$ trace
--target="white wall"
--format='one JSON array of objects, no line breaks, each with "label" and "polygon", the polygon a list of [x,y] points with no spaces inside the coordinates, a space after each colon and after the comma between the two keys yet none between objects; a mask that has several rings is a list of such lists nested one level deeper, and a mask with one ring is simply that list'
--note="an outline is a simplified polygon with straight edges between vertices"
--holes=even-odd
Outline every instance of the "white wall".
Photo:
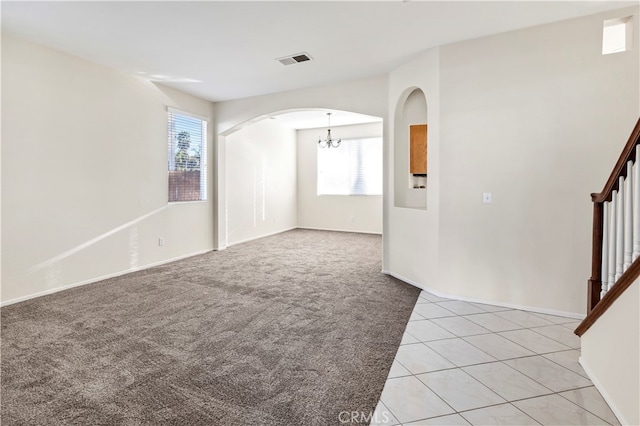
[{"label": "white wall", "polygon": [[623,425],[636,425],[640,424],[640,339],[640,280],[636,280],[592,326],[581,338],[581,364]]},{"label": "white wall", "polygon": [[[566,312],[584,313],[586,309],[586,281],[590,275],[592,210],[589,194],[602,188],[639,115],[639,59],[637,41],[634,51],[605,56],[601,55],[602,21],[613,14],[609,13],[552,24],[443,47],[441,51],[441,163],[443,191],[441,195],[441,246],[442,274],[438,289],[449,294]],[[482,192],[493,192],[493,204],[482,204]]]},{"label": "white wall", "polygon": [[[273,112],[309,108],[341,109],[385,118],[384,268],[390,273],[443,294],[566,312],[584,312],[589,257],[591,210],[588,194],[600,189],[639,113],[638,54],[639,39],[636,27],[633,52],[600,56],[602,19],[634,13],[637,27],[638,11],[634,8],[459,43],[428,51],[385,76],[220,103],[213,107],[210,103],[38,46],[3,36],[2,196],[3,300],[11,300],[205,250],[226,246],[227,177],[226,138],[242,124]],[[209,169],[215,177],[211,202],[170,205],[166,203],[166,152],[156,151],[158,140],[166,140],[165,110],[168,105],[211,117],[215,108],[217,122],[210,128],[217,137]],[[400,102],[416,87],[424,91],[428,106],[429,140],[427,211],[394,207],[393,117]],[[481,192],[494,192],[494,204],[481,205]],[[28,165],[21,163],[25,146],[30,147]],[[167,241],[163,248],[156,245],[160,235]],[[211,221],[216,237],[211,240]],[[579,151],[580,163],[572,160]]]},{"label": "white wall", "polygon": [[[372,233],[382,233],[382,196],[317,196],[317,139],[326,129],[317,129],[297,130],[298,144],[298,226],[304,228],[313,228]],[[350,139],[374,137],[382,137],[383,129],[382,122],[366,124],[332,127],[333,135],[345,139]]]},{"label": "white wall", "polygon": [[272,120],[264,120],[248,126],[228,136],[226,142],[226,156],[227,166],[226,170],[227,220],[227,244],[230,245],[276,233],[296,227],[297,223],[296,131],[285,127]]},{"label": "white wall", "polygon": [[[392,135],[386,147],[385,158],[387,182],[386,188],[384,224],[384,252],[383,267],[386,272],[423,288],[430,288],[439,281],[439,234],[440,212],[439,208],[440,180],[440,87],[439,49],[432,49],[393,71],[389,77],[389,116],[395,118],[389,121],[388,134]],[[427,106],[428,138],[428,173],[426,210],[400,207],[394,204],[396,188],[408,193],[408,148],[407,123],[404,114],[405,102],[415,89],[420,89],[425,95]],[[407,201],[410,197],[405,194],[397,199]],[[402,169],[398,172],[395,165],[402,165]],[[401,155],[405,158],[398,159],[395,155]],[[396,143],[403,144],[397,150]]]},{"label": "white wall", "polygon": [[[444,46],[390,73],[390,105],[392,109],[403,90],[416,86],[423,90],[427,98],[429,121],[429,161],[428,210],[423,213],[390,207],[386,269],[441,294],[557,312],[585,313],[586,285],[590,270],[591,206],[589,194],[601,189],[640,113],[638,31],[632,52],[601,56],[602,19],[635,13],[634,23],[638,22],[638,8],[618,12],[606,13]],[[493,192],[493,204],[482,204],[482,192]],[[427,78],[439,75],[428,88]]]},{"label": "white wall", "polygon": [[[215,146],[215,156],[216,168],[215,183],[217,191],[215,234],[215,248],[224,249],[227,241],[226,232],[226,179],[228,135],[232,134],[238,128],[259,118],[264,117],[275,112],[303,109],[329,109],[342,110],[386,118],[387,108],[387,76],[382,76],[333,85],[317,87],[217,103],[216,108],[217,125],[216,130],[217,138]],[[383,139],[386,138],[386,130],[383,130]]]},{"label": "white wall", "polygon": [[[167,106],[189,111],[212,119],[212,104],[177,91],[161,87],[54,50],[4,35],[2,41],[2,303],[7,303],[192,254],[213,249],[212,226],[212,201],[176,204],[167,204]],[[158,237],[165,237],[165,246],[158,247]]]}]

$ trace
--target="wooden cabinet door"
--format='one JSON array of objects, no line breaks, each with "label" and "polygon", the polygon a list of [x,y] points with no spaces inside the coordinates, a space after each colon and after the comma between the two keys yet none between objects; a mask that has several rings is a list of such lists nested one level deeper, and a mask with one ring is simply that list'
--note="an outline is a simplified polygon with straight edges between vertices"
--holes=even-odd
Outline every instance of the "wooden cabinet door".
[{"label": "wooden cabinet door", "polygon": [[427,124],[420,124],[418,125],[410,125],[410,173],[413,174],[427,175]]}]

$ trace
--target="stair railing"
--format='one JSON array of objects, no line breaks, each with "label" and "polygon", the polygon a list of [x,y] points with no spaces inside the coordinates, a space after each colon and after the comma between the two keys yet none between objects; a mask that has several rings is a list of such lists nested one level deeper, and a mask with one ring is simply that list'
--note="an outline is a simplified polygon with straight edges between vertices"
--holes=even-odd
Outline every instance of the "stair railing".
[{"label": "stair railing", "polygon": [[640,148],[640,118],[628,140],[610,176],[601,192],[591,194],[593,205],[593,224],[591,277],[588,282],[587,316],[576,330],[575,334],[582,335],[613,302],[627,288],[640,276],[640,212]]}]

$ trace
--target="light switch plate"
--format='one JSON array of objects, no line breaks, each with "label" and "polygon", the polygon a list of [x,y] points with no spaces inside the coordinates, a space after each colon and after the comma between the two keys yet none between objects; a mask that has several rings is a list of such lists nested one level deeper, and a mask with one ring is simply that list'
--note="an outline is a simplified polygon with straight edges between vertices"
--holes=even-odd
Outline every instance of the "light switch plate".
[{"label": "light switch plate", "polygon": [[492,203],[492,193],[488,192],[484,192],[486,193],[483,193],[483,204],[488,204]]}]

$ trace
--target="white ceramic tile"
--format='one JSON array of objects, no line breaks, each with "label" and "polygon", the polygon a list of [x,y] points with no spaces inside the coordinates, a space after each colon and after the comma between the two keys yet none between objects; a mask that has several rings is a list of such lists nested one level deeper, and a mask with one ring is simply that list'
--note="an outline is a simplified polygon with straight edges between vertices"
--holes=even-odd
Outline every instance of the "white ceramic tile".
[{"label": "white ceramic tile", "polygon": [[421,343],[417,343],[417,344],[405,345],[399,347],[395,360],[413,374],[417,374],[440,370],[454,367],[456,366],[428,347]]},{"label": "white ceramic tile", "polygon": [[466,302],[454,300],[449,300],[451,301],[439,302],[436,304],[440,306],[459,315],[464,315],[477,313],[481,313],[485,312],[485,311]]},{"label": "white ceramic tile", "polygon": [[535,353],[503,337],[496,334],[487,334],[485,335],[469,336],[464,338],[465,340],[499,360],[502,360],[527,356],[535,355]]},{"label": "white ceramic tile", "polygon": [[[574,322],[578,321],[574,318],[566,317],[546,314],[542,313],[532,312],[530,313],[534,315],[551,322],[555,324],[565,324]],[[579,320],[578,323],[579,325]]]},{"label": "white ceramic tile", "polygon": [[[580,322],[575,319],[515,310],[496,306],[445,299],[422,291],[409,321],[382,395],[371,421],[372,425],[405,425],[517,424],[522,425],[537,424],[532,418],[544,424],[569,424],[578,417],[585,424],[618,423],[613,414],[586,376],[578,362],[580,352],[569,347],[579,347],[579,341],[572,333]],[[544,413],[551,406],[555,413]],[[517,403],[527,414],[515,407]],[[419,380],[431,385],[431,389]]]},{"label": "white ceramic tile", "polygon": [[496,315],[508,320],[521,326],[526,328],[543,326],[548,325],[552,325],[553,323],[545,319],[539,317],[528,312],[517,310],[512,310],[510,311],[496,312]]},{"label": "white ceramic tile", "polygon": [[498,333],[499,335],[532,351],[538,354],[540,354],[571,349],[568,346],[535,332],[528,329],[523,329],[521,330],[515,330]]},{"label": "white ceramic tile", "polygon": [[458,414],[453,414],[451,415],[444,416],[421,420],[416,422],[406,423],[402,426],[458,426],[469,425],[469,423],[462,417]]},{"label": "white ceramic tile", "polygon": [[434,318],[446,317],[455,316],[456,314],[434,303],[428,303],[426,304],[418,304],[414,307],[414,311],[425,318],[429,319]]},{"label": "white ceramic tile", "polygon": [[513,330],[522,328],[522,327],[512,322],[498,316],[494,313],[484,313],[482,314],[474,314],[465,316],[463,317],[493,332],[498,332],[502,331]]},{"label": "white ceramic tile", "polygon": [[604,421],[596,416],[558,395],[549,395],[536,398],[513,402],[515,406],[537,421],[544,425],[602,425]]},{"label": "white ceramic tile", "polygon": [[483,364],[462,368],[468,373],[508,401],[534,397],[552,393],[552,391],[518,371],[501,362],[494,362],[496,363]]},{"label": "white ceramic tile", "polygon": [[422,320],[427,319],[421,315],[414,310],[412,313],[410,319],[409,317],[409,321]]},{"label": "white ceramic tile", "polygon": [[392,379],[388,379],[381,396],[381,401],[401,423],[411,422],[427,418],[441,416],[454,413],[454,410],[449,406],[424,384],[414,376],[409,376]]},{"label": "white ceramic tile", "polygon": [[536,327],[530,329],[535,332],[536,332],[559,342],[563,344],[572,348],[580,348],[581,346],[580,338],[576,335],[570,330],[560,325],[550,325],[552,326]]},{"label": "white ceramic tile", "polygon": [[405,331],[405,333],[404,333],[400,344],[403,345],[407,344],[411,344],[419,342],[419,340],[414,337],[410,334]]},{"label": "white ceramic tile", "polygon": [[594,387],[587,387],[560,393],[559,395],[567,399],[601,418],[610,424],[615,425],[619,425],[620,423],[597,389]]},{"label": "white ceramic tile", "polygon": [[503,404],[460,413],[471,425],[505,425],[509,426],[516,425],[522,426],[537,425],[540,424],[514,406],[510,404]]},{"label": "white ceramic tile", "polygon": [[560,324],[564,327],[569,329],[573,331],[574,330],[581,324],[581,321],[574,321],[572,322],[571,322]]},{"label": "white ceramic tile", "polygon": [[496,359],[460,338],[455,339],[448,339],[423,343],[441,355],[446,359],[459,367],[496,361]]},{"label": "white ceramic tile", "polygon": [[[377,406],[373,414],[370,422],[370,426],[391,426],[398,425],[399,422],[386,406],[380,401]],[[343,418],[341,422],[348,424],[353,422],[343,421],[347,418]]]},{"label": "white ceramic tile", "polygon": [[412,321],[408,323],[406,330],[412,336],[416,338],[420,341],[429,341],[456,337],[456,336],[434,323],[428,320],[424,320],[420,321]]},{"label": "white ceramic tile", "polygon": [[512,308],[505,307],[487,304],[479,303],[471,303],[472,305],[481,309],[486,312],[497,312],[501,311],[512,310]]},{"label": "white ceramic tile", "polygon": [[388,378],[393,378],[411,375],[411,372],[410,372],[398,362],[394,360],[390,369],[388,376]]},{"label": "white ceramic tile", "polygon": [[503,361],[508,365],[514,368],[545,386],[557,392],[575,389],[581,387],[591,386],[592,384],[590,380],[541,356],[521,358]]},{"label": "white ceramic tile", "polygon": [[443,301],[452,300],[450,299],[444,298],[437,296],[425,291],[422,291],[419,297],[429,301],[430,302],[439,302]]},{"label": "white ceramic tile", "polygon": [[448,331],[458,336],[466,336],[491,333],[490,331],[463,317],[457,316],[453,317],[436,318],[431,321]]},{"label": "white ceramic tile", "polygon": [[567,368],[576,373],[588,379],[588,376],[582,367],[579,363],[580,351],[575,349],[566,351],[556,352],[545,354],[543,356],[548,359]]},{"label": "white ceramic tile", "polygon": [[463,411],[503,403],[504,399],[488,388],[460,369],[453,369],[418,375],[417,378],[424,383],[448,404],[457,411]]}]

